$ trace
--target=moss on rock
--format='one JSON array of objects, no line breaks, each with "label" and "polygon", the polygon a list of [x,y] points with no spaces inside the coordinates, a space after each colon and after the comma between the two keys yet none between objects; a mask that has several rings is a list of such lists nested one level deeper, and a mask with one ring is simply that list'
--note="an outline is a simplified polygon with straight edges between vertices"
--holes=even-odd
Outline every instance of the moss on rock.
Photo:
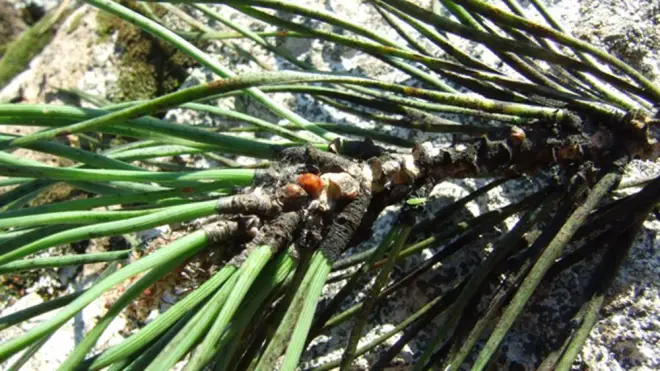
[{"label": "moss on rock", "polygon": [[[117,91],[113,92],[112,100],[116,102],[151,98],[171,92],[177,89],[187,76],[187,68],[194,65],[195,61],[165,42],[114,16],[100,11],[97,16],[98,26],[98,32],[101,41],[106,40],[116,32],[118,33],[116,43],[123,51],[120,61]],[[140,12],[134,1],[121,1],[122,4],[136,11]],[[166,12],[160,7],[155,7],[156,14],[160,16]]]},{"label": "moss on rock", "polygon": [[8,44],[24,31],[27,27],[26,25],[20,17],[20,15],[12,5],[6,2],[0,2],[0,58],[3,56]]}]

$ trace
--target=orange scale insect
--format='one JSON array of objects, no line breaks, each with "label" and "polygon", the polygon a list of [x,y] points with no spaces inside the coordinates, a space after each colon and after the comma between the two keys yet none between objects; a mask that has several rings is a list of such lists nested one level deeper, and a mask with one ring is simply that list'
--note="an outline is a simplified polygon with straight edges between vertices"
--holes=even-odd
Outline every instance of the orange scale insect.
[{"label": "orange scale insect", "polygon": [[297,178],[297,182],[308,194],[314,198],[318,198],[321,194],[324,186],[323,181],[318,175],[310,173],[304,173]]}]

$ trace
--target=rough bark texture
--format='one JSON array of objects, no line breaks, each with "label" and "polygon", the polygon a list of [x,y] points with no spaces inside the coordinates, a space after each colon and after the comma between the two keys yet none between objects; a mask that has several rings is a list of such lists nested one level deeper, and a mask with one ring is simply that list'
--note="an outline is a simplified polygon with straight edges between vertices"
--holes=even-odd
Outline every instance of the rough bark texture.
[{"label": "rough bark texture", "polygon": [[361,160],[366,160],[373,157],[377,157],[382,155],[387,152],[385,149],[375,144],[372,140],[367,138],[363,140],[334,140],[330,145],[330,150],[335,153]]},{"label": "rough bark texture", "polygon": [[255,186],[272,184],[276,184],[280,177],[279,172],[275,168],[272,167],[264,169],[256,169],[255,172],[253,183]]},{"label": "rough bark texture", "polygon": [[[523,129],[514,127],[508,135],[495,135],[485,136],[476,141],[441,150],[436,154],[431,154],[422,147],[417,147],[413,152],[417,162],[423,172],[436,180],[452,178],[501,175],[508,176],[533,173],[539,170],[555,165],[565,166],[592,161],[597,167],[611,162],[622,153],[627,153],[632,158],[635,154],[627,151],[631,142],[642,143],[641,148],[646,141],[645,135],[631,128],[625,132],[616,130],[616,126],[594,125],[590,124],[584,129],[582,125],[576,126],[574,121],[569,125],[552,124],[540,121],[533,125],[527,126]],[[618,127],[630,127],[630,125],[618,125]]]},{"label": "rough bark texture", "polygon": [[321,243],[319,247],[330,263],[336,261],[350,241],[353,235],[359,226],[363,217],[366,212],[371,200],[371,193],[363,189],[356,199],[347,204],[342,211],[337,214],[332,223],[326,235],[326,237]]},{"label": "rough bark texture", "polygon": [[318,150],[316,148],[308,146],[309,147],[293,147],[284,149],[277,154],[276,160],[286,164],[304,164],[317,167],[321,173],[330,172],[347,172],[355,177],[363,178],[357,164],[351,160],[335,154]]},{"label": "rough bark texture", "polygon": [[[250,243],[251,246],[268,245],[275,251],[288,247],[294,239],[297,231],[302,220],[302,214],[299,212],[289,212],[281,214],[263,227],[260,234],[255,240]],[[248,250],[251,248],[248,245]]]},{"label": "rough bark texture", "polygon": [[222,220],[212,224],[208,224],[203,226],[205,232],[210,243],[215,244],[222,242],[235,237],[240,231],[240,226],[238,222],[230,221],[226,220]]},{"label": "rough bark texture", "polygon": [[281,205],[273,200],[270,196],[263,194],[251,193],[249,194],[243,194],[220,198],[216,205],[217,212],[223,214],[254,214],[266,216],[270,216],[275,215],[281,211]]}]

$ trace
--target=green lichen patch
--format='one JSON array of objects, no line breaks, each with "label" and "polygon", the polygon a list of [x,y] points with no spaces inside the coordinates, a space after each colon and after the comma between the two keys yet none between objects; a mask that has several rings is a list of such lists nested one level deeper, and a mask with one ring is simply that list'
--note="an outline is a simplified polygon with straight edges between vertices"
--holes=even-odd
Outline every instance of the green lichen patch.
[{"label": "green lichen patch", "polygon": [[[99,40],[104,41],[117,32],[117,45],[124,51],[120,61],[118,87],[111,98],[116,102],[141,99],[148,99],[171,92],[177,89],[187,76],[187,69],[195,64],[193,60],[175,48],[130,24],[114,16],[100,11],[97,15]],[[136,11],[140,11],[133,1],[122,1],[122,4],[131,8]],[[160,16],[165,11],[156,6],[156,14]]]}]

